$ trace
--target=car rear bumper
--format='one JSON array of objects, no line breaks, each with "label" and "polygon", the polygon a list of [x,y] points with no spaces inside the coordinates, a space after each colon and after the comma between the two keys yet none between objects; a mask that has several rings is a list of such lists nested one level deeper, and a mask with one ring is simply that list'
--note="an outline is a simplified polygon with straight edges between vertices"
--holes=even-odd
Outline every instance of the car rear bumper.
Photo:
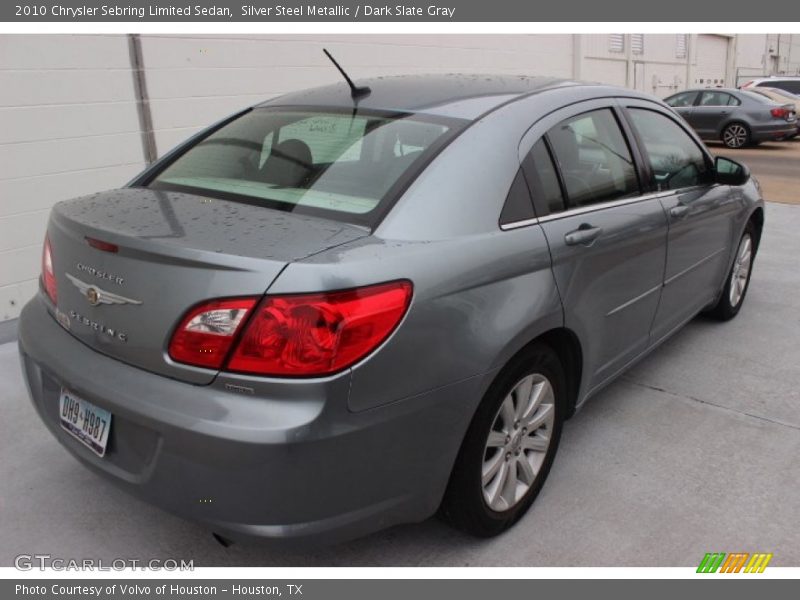
[{"label": "car rear bumper", "polygon": [[[482,393],[486,376],[475,377],[377,409],[352,414],[347,408],[350,374],[315,380],[275,380],[270,398],[227,391],[218,381],[206,386],[193,385],[143,371],[96,352],[64,331],[48,313],[43,300],[37,296],[23,310],[19,325],[19,347],[26,382],[36,411],[59,442],[85,465],[135,495],[231,539],[259,538],[332,542],[353,538],[398,523],[420,521],[432,515],[438,507],[463,435]],[[99,458],[59,427],[58,398],[62,386],[113,414],[106,457]]]},{"label": "car rear bumper", "polygon": [[753,128],[752,135],[753,141],[779,141],[796,135],[798,131],[798,127],[797,123],[779,123],[777,124],[763,125]]}]

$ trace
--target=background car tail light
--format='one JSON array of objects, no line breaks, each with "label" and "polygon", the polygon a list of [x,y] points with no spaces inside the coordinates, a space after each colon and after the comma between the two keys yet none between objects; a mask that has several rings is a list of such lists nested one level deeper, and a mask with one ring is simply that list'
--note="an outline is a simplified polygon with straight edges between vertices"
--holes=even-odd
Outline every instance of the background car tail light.
[{"label": "background car tail light", "polygon": [[398,324],[408,308],[412,293],[412,284],[406,280],[338,292],[279,296],[266,296],[249,321],[227,365],[225,370],[247,373],[283,376],[318,376],[332,373],[348,367],[374,350],[388,337]]},{"label": "background car tail light", "polygon": [[778,118],[784,118],[786,117],[788,112],[785,108],[781,107],[776,107],[778,108],[772,108],[770,112],[773,117]]},{"label": "background car tail light", "polygon": [[48,237],[46,237],[44,244],[42,256],[42,277],[45,291],[52,302],[55,304],[57,303],[57,287],[53,263],[52,252],[52,248]]},{"label": "background car tail light", "polygon": [[169,355],[175,361],[203,367],[221,368],[224,361],[246,317],[258,300],[258,298],[237,298],[210,301],[194,308],[187,313],[174,333],[169,346]]}]

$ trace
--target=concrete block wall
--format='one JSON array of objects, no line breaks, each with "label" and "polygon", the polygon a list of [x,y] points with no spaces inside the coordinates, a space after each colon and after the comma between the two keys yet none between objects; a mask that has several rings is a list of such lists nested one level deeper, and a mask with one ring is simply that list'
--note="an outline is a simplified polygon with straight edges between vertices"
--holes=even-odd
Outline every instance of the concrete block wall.
[{"label": "concrete block wall", "polygon": [[36,291],[44,229],[50,207],[57,201],[120,185],[143,168],[144,164],[126,36],[0,35],[0,321],[17,317],[22,304]]},{"label": "concrete block wall", "polygon": [[419,72],[503,72],[513,74],[532,73],[568,77],[572,76],[572,35],[534,36],[503,36],[487,35],[319,36],[292,36],[142,36],[142,48],[157,148],[159,155],[203,126],[251,103],[290,91],[340,81],[340,76],[322,53],[322,47],[327,47],[354,78]]}]

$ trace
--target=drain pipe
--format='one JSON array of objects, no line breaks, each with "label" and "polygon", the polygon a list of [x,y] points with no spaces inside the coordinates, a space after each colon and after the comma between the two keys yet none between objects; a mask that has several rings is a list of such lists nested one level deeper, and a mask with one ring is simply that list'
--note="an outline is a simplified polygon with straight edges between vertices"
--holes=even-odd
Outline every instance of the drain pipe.
[{"label": "drain pipe", "polygon": [[147,166],[157,159],[157,151],[145,74],[140,35],[136,34],[128,34],[129,56],[135,94],[143,154]]}]

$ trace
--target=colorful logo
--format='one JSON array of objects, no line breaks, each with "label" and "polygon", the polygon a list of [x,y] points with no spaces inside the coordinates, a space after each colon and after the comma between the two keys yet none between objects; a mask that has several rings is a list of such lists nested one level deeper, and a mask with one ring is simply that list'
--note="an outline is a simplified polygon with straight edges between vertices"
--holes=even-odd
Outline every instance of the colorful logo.
[{"label": "colorful logo", "polygon": [[706,553],[697,569],[696,573],[763,573],[773,556],[773,553],[719,553]]}]

